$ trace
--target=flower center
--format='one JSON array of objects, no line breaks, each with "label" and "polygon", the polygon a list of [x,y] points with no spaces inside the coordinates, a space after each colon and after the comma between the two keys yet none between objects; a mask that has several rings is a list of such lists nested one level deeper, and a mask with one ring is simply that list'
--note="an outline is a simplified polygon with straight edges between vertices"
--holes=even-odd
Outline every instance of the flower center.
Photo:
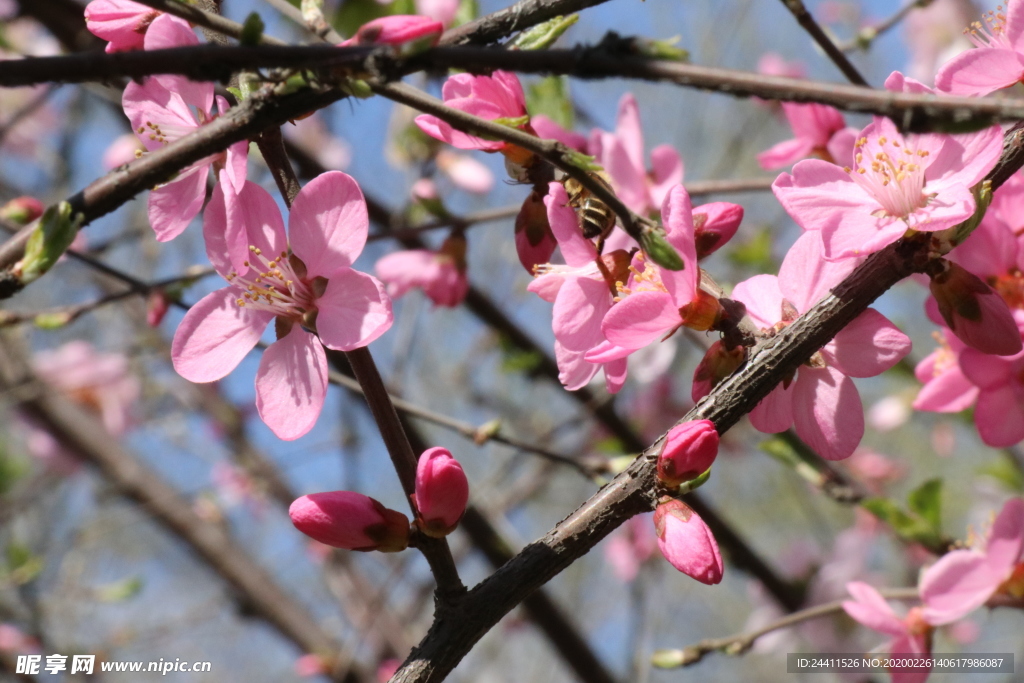
[{"label": "flower center", "polygon": [[957,365],[958,361],[957,356],[952,350],[945,336],[940,332],[932,332],[933,337],[939,345],[937,349],[933,364],[933,376],[936,377],[941,375],[951,368]]},{"label": "flower center", "polygon": [[616,289],[619,295],[614,298],[616,302],[620,301],[628,295],[639,292],[651,291],[667,293],[667,289],[660,277],[660,273],[657,267],[652,267],[645,263],[644,253],[640,252],[635,255],[635,259],[642,266],[642,270],[631,263],[628,267],[629,277],[626,283],[616,281]]},{"label": "flower center", "polygon": [[964,33],[977,47],[988,48],[1010,48],[1009,42],[1005,33],[1006,16],[1003,12],[1003,6],[999,5],[996,9],[983,15],[984,24],[979,21],[973,22],[969,27],[964,29]]},{"label": "flower center", "polygon": [[859,138],[855,145],[855,170],[845,169],[862,188],[878,201],[882,207],[881,215],[906,219],[917,210],[926,205],[930,197],[924,194],[925,178],[924,168],[919,161],[929,156],[928,150],[914,150],[898,139],[889,140],[885,135],[869,142],[866,137]]},{"label": "flower center", "polygon": [[1011,309],[1024,309],[1024,275],[1018,269],[1014,269],[1009,272],[994,278],[994,281],[990,281],[991,286],[997,291]]},{"label": "flower center", "polygon": [[257,247],[250,245],[250,259],[244,263],[250,268],[243,276],[234,271],[227,275],[228,282],[242,290],[242,295],[235,301],[238,306],[269,312],[292,321],[301,323],[316,311],[315,300],[317,283],[308,281],[296,273],[296,269],[305,270],[299,259],[282,251],[278,257],[268,260]]}]

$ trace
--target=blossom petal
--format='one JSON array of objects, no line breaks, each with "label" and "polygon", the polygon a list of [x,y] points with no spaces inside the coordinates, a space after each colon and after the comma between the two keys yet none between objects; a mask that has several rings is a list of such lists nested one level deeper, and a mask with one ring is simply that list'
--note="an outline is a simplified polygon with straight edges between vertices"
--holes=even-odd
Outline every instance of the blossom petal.
[{"label": "blossom petal", "polygon": [[822,369],[802,367],[794,384],[793,403],[794,426],[797,433],[816,453],[829,460],[840,460],[850,456],[859,444],[864,432],[864,413],[858,391],[852,381],[835,368],[827,367]]},{"label": "blossom petal", "polygon": [[650,188],[651,202],[656,206],[660,206],[664,203],[666,195],[673,186],[680,185],[684,178],[684,163],[676,149],[670,145],[660,145],[651,150],[651,174],[652,184]]},{"label": "blossom petal", "polygon": [[905,625],[875,588],[865,583],[854,581],[846,584],[846,588],[855,600],[843,602],[843,608],[849,616],[863,625],[874,630],[894,636],[903,636],[907,630]]},{"label": "blossom petal", "polygon": [[271,313],[237,305],[239,290],[234,287],[225,287],[204,297],[189,310],[178,327],[172,343],[172,362],[179,375],[192,382],[208,382],[218,380],[229,374],[257,343],[266,327],[274,317]]},{"label": "blossom petal", "polygon": [[204,239],[208,258],[221,275],[226,277],[232,270],[242,275],[250,269],[244,264],[250,257],[249,245],[261,250],[267,260],[275,258],[288,249],[288,245],[280,210],[270,194],[260,186],[245,180],[242,189],[237,195],[232,191],[229,183],[224,182],[227,171],[221,170],[222,181],[214,186],[213,194],[204,214],[203,227]]},{"label": "blossom petal", "polygon": [[1006,385],[988,391],[984,389],[980,392],[974,416],[979,435],[985,444],[994,447],[1009,447],[1024,440],[1024,409],[1019,402],[1013,387]]},{"label": "blossom petal", "polygon": [[805,312],[824,297],[828,292],[854,270],[860,261],[855,258],[849,258],[838,261],[828,261],[823,258],[824,247],[820,233],[809,231],[801,235],[787,253],[780,267],[778,285],[784,297],[793,304],[798,311]]},{"label": "blossom petal", "polygon": [[743,303],[746,307],[748,314],[760,328],[769,328],[782,319],[782,297],[777,276],[764,274],[754,276],[736,285],[732,294],[732,298]]},{"label": "blossom petal", "polygon": [[292,205],[289,220],[289,238],[293,251],[305,264],[310,277],[322,276],[330,278],[338,271],[351,267],[362,251],[368,234],[369,222],[365,199],[356,181],[342,171],[330,171],[314,178],[297,195]]},{"label": "blossom petal", "polygon": [[985,550],[989,565],[996,574],[1004,581],[1024,555],[1024,499],[1018,498],[1013,498],[1006,503],[995,520]]},{"label": "blossom petal", "polygon": [[625,154],[634,170],[643,175],[645,170],[644,165],[644,145],[641,122],[637,103],[635,97],[630,93],[626,93],[621,98],[618,107],[615,136],[619,141]]},{"label": "blossom petal", "polygon": [[1003,135],[1001,129],[997,124],[973,133],[953,135],[929,134],[919,138],[936,138],[942,143],[937,152],[931,155],[925,173],[926,178],[925,193],[937,192],[943,200],[948,186],[953,185],[969,188],[984,178],[993,167],[1001,155],[1003,147]]},{"label": "blossom petal", "polygon": [[911,340],[878,311],[869,308],[838,333],[833,341],[821,350],[827,362],[849,377],[870,377],[880,374],[891,367],[908,354],[911,349]]},{"label": "blossom petal", "polygon": [[605,339],[602,333],[602,321],[612,304],[611,295],[605,281],[584,277],[568,277],[564,282],[557,296],[552,313],[552,327],[556,337],[569,351],[586,351]]},{"label": "blossom petal", "polygon": [[630,295],[610,309],[604,317],[601,329],[608,341],[623,348],[635,350],[654,342],[680,325],[682,321],[677,307],[669,296],[662,292],[650,291],[642,291]]},{"label": "blossom petal", "polygon": [[1024,59],[1015,51],[1002,48],[978,48],[963,51],[941,67],[936,76],[935,81],[937,89],[956,95],[969,96],[981,96],[1012,85],[1019,81],[1024,73]]},{"label": "blossom petal", "polygon": [[802,137],[799,137],[783,141],[758,154],[756,158],[762,169],[771,170],[786,167],[810,156],[814,150],[815,145],[813,139]]},{"label": "blossom petal", "polygon": [[781,383],[754,407],[748,416],[752,425],[759,431],[763,433],[779,433],[791,427],[793,423],[792,398],[793,394],[792,385],[786,387]]},{"label": "blossom petal", "polygon": [[206,195],[206,182],[209,170],[207,166],[202,166],[184,173],[175,180],[151,191],[148,203],[148,218],[158,241],[166,242],[180,235],[200,212]]},{"label": "blossom petal", "polygon": [[601,365],[588,362],[584,359],[584,352],[566,350],[556,339],[554,347],[557,365],[559,369],[559,380],[568,391],[575,391],[588,384],[601,368]]},{"label": "blossom petal", "polygon": [[[980,390],[966,378],[960,368],[956,365],[943,371],[927,380],[920,390],[912,405],[915,410],[945,413],[959,412],[969,407],[976,401]],[[930,355],[918,364],[919,369],[928,362],[930,368],[934,368],[936,355],[945,351],[939,350]],[[933,370],[929,369],[927,373],[931,374]]]},{"label": "blossom petal", "polygon": [[646,214],[651,207],[647,185],[646,174],[642,167],[638,170],[630,158],[621,140],[611,134],[603,133],[602,152],[601,162],[612,181],[613,186],[618,196],[629,209],[640,214]]},{"label": "blossom petal", "polygon": [[561,183],[553,182],[549,184],[549,190],[543,201],[547,210],[548,221],[567,265],[577,268],[594,262],[597,257],[596,247],[592,242],[584,238],[580,230],[578,221],[575,211],[568,205],[569,199],[564,187]]},{"label": "blossom petal", "polygon": [[1009,382],[1013,368],[1013,359],[1009,357],[992,355],[973,349],[964,349],[960,355],[959,360],[960,366],[967,379],[983,390],[992,390],[1004,386]]},{"label": "blossom petal", "polygon": [[264,351],[256,376],[256,406],[261,418],[280,439],[293,440],[304,435],[312,428],[320,414],[327,393],[328,375],[326,355],[317,338],[298,325],[294,325],[287,335],[272,344]]},{"label": "blossom petal", "polygon": [[317,301],[318,310],[317,327],[320,338],[326,346],[333,349],[348,351],[368,345],[389,329],[393,321],[391,301],[385,291],[384,285],[372,276],[350,269],[345,269],[336,273],[330,278],[325,293]]},{"label": "blossom petal", "polygon": [[923,573],[920,582],[920,592],[923,603],[923,615],[928,624],[939,625],[952,623],[985,603],[999,585],[999,581],[993,574],[984,554],[971,550],[954,550],[941,558]]}]

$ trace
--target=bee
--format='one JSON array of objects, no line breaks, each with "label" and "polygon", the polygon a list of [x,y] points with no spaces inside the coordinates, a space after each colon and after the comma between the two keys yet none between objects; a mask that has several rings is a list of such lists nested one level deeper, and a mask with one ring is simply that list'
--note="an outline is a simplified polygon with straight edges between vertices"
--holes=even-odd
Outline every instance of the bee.
[{"label": "bee", "polygon": [[[616,223],[616,216],[607,204],[594,195],[577,180],[571,177],[566,177],[563,183],[569,199],[569,205],[576,212],[579,229],[586,239],[600,238],[599,244],[603,244],[604,240],[614,227]],[[591,173],[590,177],[606,188],[609,192],[613,191],[610,185],[609,178],[604,172],[599,171]]]}]

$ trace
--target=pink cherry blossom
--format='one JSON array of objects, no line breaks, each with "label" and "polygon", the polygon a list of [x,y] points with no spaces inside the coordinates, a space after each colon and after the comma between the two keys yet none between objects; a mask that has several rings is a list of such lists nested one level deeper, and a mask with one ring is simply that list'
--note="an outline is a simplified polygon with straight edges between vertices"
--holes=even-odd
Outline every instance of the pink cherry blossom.
[{"label": "pink cherry blossom", "polygon": [[905,18],[903,24],[903,35],[910,57],[910,62],[907,68],[909,75],[920,81],[931,83],[939,66],[972,46],[964,29],[976,16],[976,8],[971,0],[932,0],[928,5],[915,7]]},{"label": "pink cherry blossom", "polygon": [[1024,350],[1012,356],[993,356],[968,347],[960,355],[960,366],[966,379],[978,387],[977,405],[974,412],[975,423],[982,441],[991,447],[1009,447],[1024,440]]},{"label": "pink cherry blossom", "polygon": [[466,242],[463,236],[454,236],[449,238],[437,252],[426,250],[411,250],[392,253],[380,259],[375,266],[376,276],[387,285],[387,294],[393,298],[401,297],[413,287],[422,288],[427,296],[438,306],[453,307],[462,302],[468,292],[469,284],[466,275]]},{"label": "pink cherry blossom", "polygon": [[845,463],[858,481],[862,482],[875,495],[881,495],[886,485],[904,477],[907,471],[907,466],[871,449],[859,448]]},{"label": "pink cherry blossom", "polygon": [[[927,655],[931,652],[931,635],[934,627],[925,618],[920,607],[912,607],[905,617],[898,616],[892,608],[875,588],[863,582],[849,582],[846,587],[855,600],[843,601],[843,608],[848,615],[863,625],[890,636],[891,640],[883,648],[886,654]],[[922,683],[927,679],[930,668],[922,670],[918,668],[908,670],[898,668],[890,670],[893,683]]]},{"label": "pink cherry blossom", "polygon": [[107,170],[112,170],[135,160],[142,154],[144,149],[140,144],[137,136],[133,133],[125,133],[114,140],[103,154],[102,163]]},{"label": "pink cherry blossom", "polygon": [[756,156],[762,168],[770,170],[786,167],[800,160],[813,156],[835,163],[845,164],[852,162],[854,145],[857,135],[857,130],[846,126],[842,113],[835,108],[815,103],[806,104],[782,102],[782,109],[796,137],[780,143]]},{"label": "pink cherry blossom", "polygon": [[401,45],[412,43],[423,49],[436,44],[444,30],[442,23],[429,17],[416,15],[389,15],[371,21],[361,26],[351,38],[340,43],[340,47],[367,45]]},{"label": "pink cherry blossom", "polygon": [[162,13],[150,7],[130,0],[94,0],[85,7],[84,14],[88,30],[102,39],[109,41],[105,50],[109,53],[123,51],[142,49],[146,32],[151,24]]},{"label": "pink cherry blossom", "polygon": [[712,585],[720,583],[724,572],[724,567],[716,540],[707,525],[689,506],[677,499],[669,499],[656,507],[654,520],[659,550],[672,566],[681,572],[705,584]]},{"label": "pink cherry blossom", "polygon": [[415,5],[417,14],[424,15],[440,22],[446,27],[451,25],[454,20],[459,7],[459,0],[415,0]]},{"label": "pink cherry blossom", "polygon": [[742,206],[728,202],[713,202],[696,207],[693,211],[694,237],[697,259],[701,260],[716,251],[727,243],[735,235],[744,216],[744,210]]},{"label": "pink cherry blossom", "polygon": [[960,53],[941,68],[935,78],[936,87],[940,90],[958,95],[979,96],[1013,85],[1024,78],[1024,9],[1019,1],[1007,2],[1007,9],[1004,14],[1001,4],[997,9],[986,14],[983,19],[987,27],[979,21],[974,22],[967,31],[967,35],[977,48]]},{"label": "pink cherry blossom", "polygon": [[[229,108],[226,99],[215,95],[213,83],[192,81],[180,76],[161,75],[149,78],[142,83],[130,82],[124,91],[123,106],[133,128],[146,150],[155,151],[190,133],[214,119],[213,106],[215,98],[220,114]],[[201,209],[206,195],[206,184],[210,165],[223,170],[218,177],[230,185],[232,198],[241,191],[246,175],[247,140],[231,145],[226,152],[201,160],[182,170],[175,178],[153,190],[148,198],[149,219],[159,241],[168,241],[181,234]],[[145,37],[146,50],[183,46],[197,45],[199,41],[187,23],[177,17],[162,15],[153,21]],[[247,255],[245,234],[234,229],[228,240],[232,262],[240,270]]]},{"label": "pink cherry blossom", "polygon": [[531,117],[531,126],[539,137],[546,139],[552,139],[560,142],[571,148],[581,152],[586,152],[588,147],[588,140],[586,136],[566,129],[546,115],[540,114]]},{"label": "pink cherry blossom", "polygon": [[91,410],[99,414],[107,431],[114,436],[120,436],[126,432],[132,421],[132,414],[141,392],[141,386],[138,380],[130,371],[127,357],[119,353],[100,353],[86,341],[72,341],[52,351],[41,351],[32,358],[33,369],[44,382]]},{"label": "pink cherry blossom", "polygon": [[[476,76],[466,73],[452,75],[442,87],[442,96],[446,105],[488,120],[507,119],[518,119],[527,116],[525,98],[520,82],[514,74],[499,70],[488,76]],[[506,147],[506,142],[495,140],[485,140],[456,130],[449,124],[431,115],[420,115],[415,118],[416,125],[428,135],[461,149],[474,149],[486,151],[500,151]]]},{"label": "pink cherry blossom", "polygon": [[985,353],[1005,356],[1014,354],[1022,349],[1021,334],[1016,321],[1003,298],[976,275],[953,262],[942,260],[943,270],[930,274],[930,288],[935,306],[949,329],[969,346]]},{"label": "pink cherry blossom", "polygon": [[[555,352],[562,383],[568,390],[576,390],[587,384],[603,366],[608,390],[615,394],[625,381],[626,363],[624,356],[608,362],[591,362],[585,359],[587,352],[606,341],[601,329],[601,320],[613,304],[612,290],[623,268],[626,256],[624,252],[614,252],[599,257],[594,244],[583,237],[578,227],[576,214],[568,204],[568,197],[561,183],[552,182],[544,200],[550,225],[566,263],[562,265],[552,264],[537,267],[538,276],[527,288],[553,305],[552,326],[555,336]],[[610,283],[606,278],[605,272],[614,280]]]},{"label": "pink cherry blossom", "polygon": [[440,447],[428,449],[422,453],[418,461],[415,489],[415,501],[419,516],[417,523],[420,529],[429,536],[441,538],[452,532],[464,513],[468,502],[469,494],[468,481],[461,466],[448,450]]},{"label": "pink cherry blossom", "polygon": [[931,623],[938,625],[954,622],[985,603],[998,591],[1019,598],[1024,596],[1024,499],[1014,498],[1007,502],[995,519],[983,549],[960,549],[947,553],[923,573],[920,584],[920,591],[924,606],[924,616]]},{"label": "pink cherry blossom", "polygon": [[978,396],[978,389],[964,375],[959,363],[959,355],[968,347],[945,328],[934,335],[940,346],[919,362],[915,369],[915,376],[923,385],[913,404],[914,409],[924,411],[946,413],[960,412],[974,404]]},{"label": "pink cherry blossom", "polygon": [[318,655],[314,654],[305,654],[295,660],[293,667],[296,675],[303,678],[311,678],[317,676],[330,674],[330,665],[325,659]]},{"label": "pink cherry blossom", "polygon": [[[236,203],[229,202],[219,184],[203,217],[208,258],[230,285],[203,298],[189,310],[177,329],[172,346],[172,359],[178,374],[193,382],[211,382],[226,376],[258,342],[265,328],[273,321],[278,339],[263,353],[256,378],[257,409],[264,422],[282,439],[294,440],[310,430],[318,417],[327,391],[327,361],[322,345],[345,352],[367,345],[386,331],[392,323],[391,303],[380,281],[351,267],[365,245],[368,229],[367,211],[361,190],[352,178],[337,170],[318,176],[301,190],[292,204],[287,238],[279,210],[268,192],[247,181]],[[235,221],[251,247],[245,271],[237,271],[228,258],[226,222]]]},{"label": "pink cherry blossom", "polygon": [[[620,348],[619,357],[623,357],[667,335],[684,325],[704,330],[710,329],[718,309],[716,300],[707,301],[700,293],[692,209],[689,196],[681,185],[676,185],[666,196],[661,210],[668,242],[676,249],[683,261],[685,267],[677,272],[663,269],[647,261],[639,251],[634,258],[628,281],[619,290],[620,301],[608,311],[601,323],[601,330],[609,342]],[[602,348],[600,352],[604,358],[608,358],[608,349]]]},{"label": "pink cherry blossom", "polygon": [[779,53],[769,52],[762,55],[759,59],[757,65],[757,71],[762,74],[774,76],[781,76],[793,78],[806,78],[806,70],[801,61],[786,61]]},{"label": "pink cherry blossom", "polygon": [[652,523],[651,514],[642,514],[630,518],[610,535],[604,549],[605,560],[610,566],[614,575],[624,583],[630,583],[635,579],[641,566],[657,552],[657,538]]},{"label": "pink cherry blossom", "polygon": [[782,173],[773,185],[775,195],[795,221],[806,230],[820,233],[826,259],[835,260],[870,254],[901,238],[907,230],[936,231],[954,226],[971,216],[975,210],[975,201],[970,189],[993,167],[1001,152],[1003,135],[997,125],[975,133],[958,135],[931,134],[903,136],[889,119],[877,118],[862,131],[856,143],[852,168],[843,168],[824,161],[812,159],[799,162],[794,166],[792,174]]},{"label": "pink cherry blossom", "polygon": [[493,188],[495,181],[494,176],[488,167],[469,155],[458,154],[446,149],[439,151],[435,158],[438,169],[448,176],[457,187],[471,193],[478,194],[486,194]]},{"label": "pink cherry blossom", "polygon": [[289,508],[289,515],[294,526],[304,534],[322,543],[337,548],[361,551],[378,550],[384,552],[396,552],[407,548],[410,528],[408,518],[402,513],[387,508],[374,499],[358,493],[346,491],[335,491],[305,495],[295,500]]},{"label": "pink cherry blossom", "polygon": [[[798,435],[821,456],[831,460],[843,459],[851,455],[863,436],[864,418],[861,400],[851,377],[872,377],[893,366],[910,351],[911,340],[874,309],[868,309],[853,321],[797,371],[796,377],[777,386],[749,415],[752,425],[761,432],[776,433],[794,426]],[[838,263],[821,259],[821,245],[815,233],[805,233],[797,241],[784,259],[779,276],[758,275],[736,285],[732,298],[743,303],[755,325],[766,331],[783,328],[816,303],[857,266],[855,258]]]},{"label": "pink cherry blossom", "polygon": [[662,206],[670,189],[683,182],[684,170],[683,162],[677,151],[669,145],[661,145],[651,151],[652,170],[648,173],[644,161],[644,143],[637,103],[632,94],[627,93],[620,99],[615,134],[596,129],[591,133],[589,151],[606,170],[612,181],[612,185],[618,196],[628,208],[639,214],[645,215]]}]

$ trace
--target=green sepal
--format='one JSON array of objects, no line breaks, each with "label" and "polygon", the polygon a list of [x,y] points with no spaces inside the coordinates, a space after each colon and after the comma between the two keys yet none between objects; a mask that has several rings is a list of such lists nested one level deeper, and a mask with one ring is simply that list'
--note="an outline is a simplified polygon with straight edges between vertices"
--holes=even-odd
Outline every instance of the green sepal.
[{"label": "green sepal", "polygon": [[66,201],[47,208],[26,244],[25,255],[18,268],[22,284],[26,285],[36,280],[48,271],[64,253],[73,241],[83,220],[82,214],[76,214],[72,219],[72,206]]},{"label": "green sepal", "polygon": [[563,35],[580,18],[576,13],[568,16],[558,16],[519,33],[509,46],[513,49],[526,50],[536,50],[547,49]]},{"label": "green sepal", "polygon": [[694,479],[682,483],[679,487],[679,494],[682,495],[692,492],[707,482],[710,478],[711,472],[711,467]]},{"label": "green sepal", "polygon": [[260,15],[256,12],[250,12],[243,23],[243,25],[239,39],[241,45],[246,46],[255,46],[259,44],[262,38],[265,28],[265,24]]},{"label": "green sepal", "polygon": [[659,229],[642,232],[640,236],[640,245],[647,256],[656,264],[669,270],[680,271],[685,269],[685,264],[676,250],[667,240],[663,231]]}]

